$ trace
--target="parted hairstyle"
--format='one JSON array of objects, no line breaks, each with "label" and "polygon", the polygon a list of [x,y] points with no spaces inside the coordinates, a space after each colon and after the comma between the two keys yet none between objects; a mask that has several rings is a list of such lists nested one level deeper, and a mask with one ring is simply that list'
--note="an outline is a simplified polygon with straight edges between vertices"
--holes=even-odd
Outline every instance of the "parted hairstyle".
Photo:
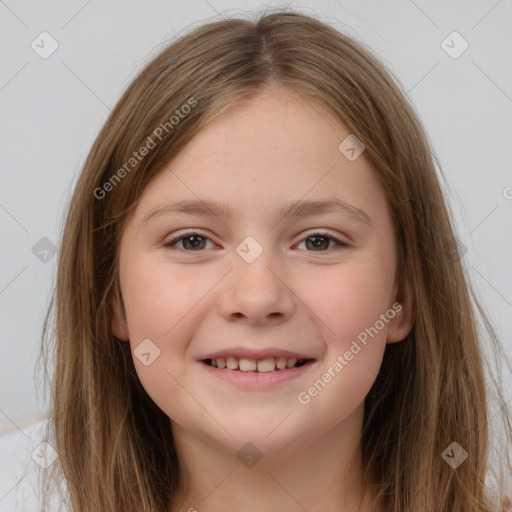
[{"label": "parted hairstyle", "polygon": [[[47,436],[60,457],[48,470],[45,486],[59,485],[72,512],[167,512],[180,477],[169,418],[148,396],[137,376],[128,344],[116,339],[111,330],[114,300],[121,300],[119,285],[119,243],[127,217],[134,211],[147,184],[206,126],[219,115],[268,87],[279,86],[322,104],[366,145],[365,152],[382,186],[395,228],[401,289],[411,288],[414,327],[402,342],[386,345],[382,366],[365,402],[361,447],[366,477],[377,486],[380,512],[492,512],[510,509],[505,480],[510,473],[511,420],[500,386],[500,361],[506,360],[503,348],[471,285],[458,248],[452,218],[441,189],[442,172],[429,140],[402,88],[389,70],[360,42],[315,17],[289,10],[259,12],[253,20],[234,18],[206,23],[179,37],[156,55],[129,85],[99,132],[79,175],[69,204],[60,242],[57,276],[44,325],[41,350],[51,402]],[[456,469],[441,454],[456,441],[469,455]],[[498,412],[491,415],[492,403]]]}]

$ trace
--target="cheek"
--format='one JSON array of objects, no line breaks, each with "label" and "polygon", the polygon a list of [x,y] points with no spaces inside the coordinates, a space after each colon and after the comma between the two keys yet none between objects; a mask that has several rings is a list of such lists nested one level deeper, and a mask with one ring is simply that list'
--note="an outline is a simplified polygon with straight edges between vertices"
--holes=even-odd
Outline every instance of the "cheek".
[{"label": "cheek", "polygon": [[[181,383],[187,381],[187,365],[182,364],[187,355],[187,349],[197,324],[197,319],[194,314],[194,308],[205,296],[214,283],[214,276],[200,276],[183,268],[177,271],[177,267],[159,259],[138,254],[133,260],[126,260],[126,272],[122,281],[131,349],[136,372],[143,387],[154,402],[173,419],[184,422],[188,415],[183,411],[191,411],[194,406],[193,400],[183,391]],[[150,356],[145,361],[137,355],[150,352]],[[137,349],[144,346],[144,351]]]},{"label": "cheek", "polygon": [[214,280],[212,276],[204,278],[198,274],[170,264],[161,258],[156,258],[139,256],[130,266],[124,283],[126,291],[126,299],[125,304],[130,336],[135,339],[153,336],[164,347],[170,344],[170,340],[176,340],[175,331],[179,330],[180,325],[187,323],[187,319],[194,307],[206,295]]},{"label": "cheek", "polygon": [[[375,324],[381,314],[385,314],[390,305],[389,301],[393,280],[393,273],[390,265],[383,264],[377,258],[369,257],[356,259],[349,263],[324,268],[318,271],[317,275],[313,278],[314,286],[311,286],[311,279],[307,288],[305,282],[301,287],[304,291],[304,300],[310,308],[320,320],[319,324],[323,326],[323,337],[339,350],[343,350],[347,343]],[[379,323],[385,337],[387,323],[383,329]]]},{"label": "cheek", "polygon": [[[194,308],[204,297],[211,284],[193,273],[184,271],[177,272],[175,267],[166,262],[142,255],[127,262],[126,271],[122,283],[131,350],[137,372],[142,383],[151,396],[152,390],[167,389],[175,383],[169,373],[179,379],[184,371],[183,365],[178,364],[187,356],[186,352],[195,327]],[[143,364],[143,360],[138,357],[139,352],[144,353],[151,352],[150,360],[155,360],[149,365]],[[141,349],[147,346],[148,350]]]},{"label": "cheek", "polygon": [[305,300],[320,320],[317,324],[320,328],[325,343],[326,355],[321,366],[301,394],[297,398],[300,404],[309,408],[310,417],[323,418],[325,428],[333,426],[346,417],[362,403],[372,386],[379,371],[386,344],[387,323],[382,321],[380,315],[385,315],[389,305],[389,294],[392,283],[388,270],[370,259],[366,261],[362,258],[358,263],[354,262],[322,274],[316,281],[317,285]]}]

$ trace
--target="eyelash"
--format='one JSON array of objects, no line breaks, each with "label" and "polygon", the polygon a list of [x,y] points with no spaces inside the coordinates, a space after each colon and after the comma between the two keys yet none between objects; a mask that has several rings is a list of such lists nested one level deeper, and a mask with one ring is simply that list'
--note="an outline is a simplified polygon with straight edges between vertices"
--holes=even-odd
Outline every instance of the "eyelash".
[{"label": "eyelash", "polygon": [[[210,239],[195,231],[190,231],[181,234],[165,242],[163,245],[165,247],[172,250],[180,250],[184,252],[202,252],[207,249],[196,251],[191,251],[184,249],[178,249],[172,246],[176,243],[183,239],[193,236],[199,236],[204,239],[211,241]],[[350,245],[344,241],[325,232],[313,232],[306,235],[301,241],[301,242],[310,238],[317,236],[328,238],[330,240],[334,241],[342,247],[347,247]],[[309,252],[327,252],[333,248],[322,251],[306,251]]]}]

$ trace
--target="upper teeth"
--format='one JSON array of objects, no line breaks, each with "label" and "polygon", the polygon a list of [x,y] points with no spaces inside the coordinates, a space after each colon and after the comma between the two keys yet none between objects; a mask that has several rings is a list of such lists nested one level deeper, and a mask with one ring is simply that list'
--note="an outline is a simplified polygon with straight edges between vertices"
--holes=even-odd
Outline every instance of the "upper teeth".
[{"label": "upper teeth", "polygon": [[257,360],[256,359],[228,357],[226,358],[220,357],[218,358],[210,359],[212,366],[217,367],[222,369],[226,368],[232,370],[250,371],[267,372],[274,371],[276,368],[280,370],[282,369],[294,367],[298,360],[297,358],[291,358],[281,357],[273,358],[273,357]]}]

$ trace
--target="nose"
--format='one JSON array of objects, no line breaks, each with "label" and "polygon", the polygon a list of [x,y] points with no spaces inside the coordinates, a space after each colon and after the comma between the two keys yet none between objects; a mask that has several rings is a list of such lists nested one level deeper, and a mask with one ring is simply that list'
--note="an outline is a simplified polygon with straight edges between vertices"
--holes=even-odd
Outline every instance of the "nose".
[{"label": "nose", "polygon": [[269,251],[264,251],[253,263],[247,263],[235,253],[234,258],[234,267],[223,284],[218,302],[218,307],[221,315],[228,321],[245,321],[251,324],[260,325],[269,323],[276,324],[284,322],[292,316],[298,300],[292,289],[292,283],[288,282],[290,279],[275,262],[266,257]]}]

